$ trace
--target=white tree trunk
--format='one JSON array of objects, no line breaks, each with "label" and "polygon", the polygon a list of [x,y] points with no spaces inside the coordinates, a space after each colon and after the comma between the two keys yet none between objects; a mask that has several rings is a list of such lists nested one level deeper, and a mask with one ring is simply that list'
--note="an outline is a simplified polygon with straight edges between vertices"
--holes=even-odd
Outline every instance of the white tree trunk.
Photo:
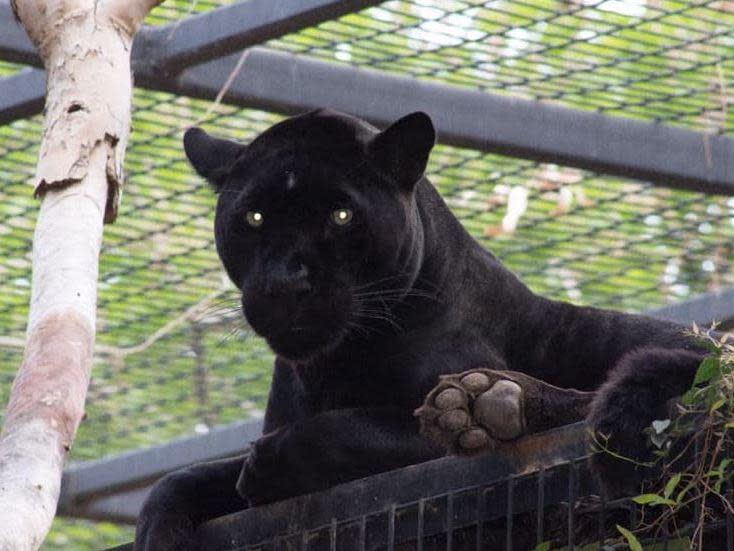
[{"label": "white tree trunk", "polygon": [[21,551],[39,548],[55,515],[63,464],[83,415],[94,345],[98,263],[104,220],[112,221],[116,214],[121,183],[123,157],[129,134],[131,93],[130,54],[132,40],[144,17],[160,0],[11,0],[17,16],[42,55],[47,71],[46,116],[35,183],[36,195],[42,198],[33,244],[33,281],[25,354],[13,387],[0,440],[0,551]]}]

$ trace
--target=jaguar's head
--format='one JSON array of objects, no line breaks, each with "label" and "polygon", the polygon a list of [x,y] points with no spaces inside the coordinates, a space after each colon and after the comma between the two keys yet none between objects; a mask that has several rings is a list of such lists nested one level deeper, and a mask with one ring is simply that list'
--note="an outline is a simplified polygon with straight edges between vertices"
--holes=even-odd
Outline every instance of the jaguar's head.
[{"label": "jaguar's head", "polygon": [[183,138],[186,153],[195,170],[209,181],[218,195],[215,222],[216,249],[229,276],[242,293],[242,310],[251,327],[266,340],[277,354],[295,361],[306,361],[339,345],[345,337],[368,331],[376,323],[389,322],[389,305],[402,297],[413,284],[421,265],[424,238],[414,190],[422,177],[436,136],[430,118],[422,112],[408,115],[381,132],[360,119],[331,111],[319,110],[279,122],[247,145],[211,137],[199,128],[190,129]]}]

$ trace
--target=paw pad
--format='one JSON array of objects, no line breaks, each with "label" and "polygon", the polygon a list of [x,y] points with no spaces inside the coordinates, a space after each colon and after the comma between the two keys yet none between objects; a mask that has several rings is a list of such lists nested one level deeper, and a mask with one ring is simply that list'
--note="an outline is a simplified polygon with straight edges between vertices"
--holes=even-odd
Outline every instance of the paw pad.
[{"label": "paw pad", "polygon": [[522,406],[522,389],[515,381],[505,380],[499,380],[490,388],[476,398],[473,409],[474,417],[477,423],[483,426],[496,438],[502,440],[510,440],[518,437],[523,433],[524,425]]},{"label": "paw pad", "polygon": [[439,383],[428,395],[425,402],[415,413],[421,421],[421,432],[433,439],[449,450],[456,453],[472,453],[492,448],[496,440],[511,440],[523,434],[525,430],[525,423],[523,407],[523,390],[520,385],[501,372],[484,369],[454,375],[442,376]]},{"label": "paw pad", "polygon": [[471,372],[461,378],[460,383],[469,392],[477,393],[485,391],[489,389],[491,385],[491,380],[486,374],[479,372]]},{"label": "paw pad", "polygon": [[491,445],[491,441],[489,436],[485,430],[474,427],[476,428],[471,428],[461,433],[458,438],[458,443],[461,448],[471,451],[485,449]]},{"label": "paw pad", "polygon": [[465,394],[460,390],[456,388],[449,388],[443,390],[436,395],[434,399],[434,406],[442,410],[455,409],[464,406],[466,401]]},{"label": "paw pad", "polygon": [[456,410],[451,410],[444,413],[438,418],[438,423],[443,429],[451,431],[458,430],[465,427],[468,427],[470,423],[470,416],[464,411],[460,409],[454,409]]}]

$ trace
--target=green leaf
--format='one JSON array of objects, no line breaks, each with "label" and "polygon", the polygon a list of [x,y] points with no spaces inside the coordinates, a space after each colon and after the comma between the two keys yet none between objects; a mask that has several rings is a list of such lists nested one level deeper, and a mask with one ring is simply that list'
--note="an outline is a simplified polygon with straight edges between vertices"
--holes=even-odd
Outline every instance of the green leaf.
[{"label": "green leaf", "polygon": [[656,494],[642,494],[633,498],[633,502],[634,501],[639,504],[647,504],[656,499],[660,497]]},{"label": "green leaf", "polygon": [[663,494],[666,499],[670,497],[677,486],[680,482],[682,476],[680,472],[672,477],[666,484]]},{"label": "green leaf", "polygon": [[682,404],[687,407],[692,406],[697,400],[697,389],[689,389],[683,396],[681,400]]},{"label": "green leaf", "polygon": [[616,527],[619,532],[624,536],[631,551],[643,551],[642,546],[636,536],[629,531],[625,528],[617,524]]},{"label": "green leaf", "polygon": [[710,407],[710,411],[712,412],[717,410],[721,408],[722,406],[726,404],[726,400],[722,398],[717,401]]},{"label": "green leaf", "polygon": [[550,541],[546,541],[538,544],[536,546],[533,550],[534,551],[549,551],[550,549],[551,543]]},{"label": "green leaf", "polygon": [[661,496],[657,494],[641,494],[641,495],[634,497],[633,501],[639,504],[644,505],[656,506],[657,505],[673,505],[676,503],[674,501],[665,497]]},{"label": "green leaf", "polygon": [[693,384],[694,386],[708,382],[720,373],[720,365],[719,358],[712,356],[708,356],[703,360],[696,373]]}]

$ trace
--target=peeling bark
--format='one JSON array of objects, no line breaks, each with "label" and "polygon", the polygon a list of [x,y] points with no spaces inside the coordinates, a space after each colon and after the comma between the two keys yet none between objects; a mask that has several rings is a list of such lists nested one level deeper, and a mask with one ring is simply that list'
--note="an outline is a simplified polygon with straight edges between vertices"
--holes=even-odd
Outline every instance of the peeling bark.
[{"label": "peeling bark", "polygon": [[40,53],[47,70],[46,116],[34,187],[36,196],[42,199],[34,237],[32,294],[24,359],[13,386],[0,441],[0,551],[37,550],[48,531],[55,512],[63,464],[82,418],[91,367],[94,336],[98,266],[103,224],[116,218],[123,176],[123,157],[129,134],[132,87],[130,64],[131,41],[146,14],[162,0],[13,0],[12,7]]}]

